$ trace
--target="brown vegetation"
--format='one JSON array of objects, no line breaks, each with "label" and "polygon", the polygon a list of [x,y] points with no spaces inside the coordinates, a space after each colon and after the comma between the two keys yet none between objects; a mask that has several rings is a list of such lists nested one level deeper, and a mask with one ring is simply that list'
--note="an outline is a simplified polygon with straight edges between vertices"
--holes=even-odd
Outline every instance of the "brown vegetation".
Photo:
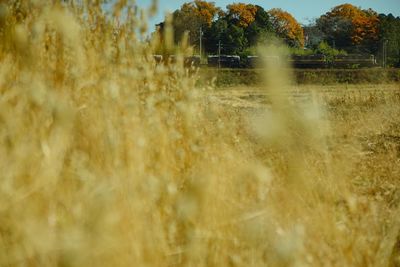
[{"label": "brown vegetation", "polygon": [[[398,257],[395,247],[398,230],[399,189],[399,90],[350,91],[334,89],[321,96],[315,88],[307,89],[309,97],[300,103],[293,101],[288,68],[269,67],[265,73],[267,98],[256,108],[221,104],[221,96],[215,95],[209,86],[195,87],[195,80],[183,66],[183,54],[188,50],[172,48],[171,25],[165,25],[164,51],[177,51],[176,63],[156,65],[152,54],[159,44],[157,35],[150,43],[139,42],[146,30],[145,15],[123,1],[118,2],[111,18],[103,12],[97,1],[78,5],[68,1],[52,5],[47,1],[20,1],[20,5],[0,4],[0,171],[0,266],[355,266],[387,266]],[[127,18],[121,19],[119,14],[127,14]]]}]

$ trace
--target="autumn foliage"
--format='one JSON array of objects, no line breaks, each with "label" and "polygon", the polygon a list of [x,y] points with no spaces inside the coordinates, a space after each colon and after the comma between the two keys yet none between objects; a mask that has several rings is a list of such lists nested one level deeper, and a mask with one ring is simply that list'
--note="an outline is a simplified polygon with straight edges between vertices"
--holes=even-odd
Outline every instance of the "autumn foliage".
[{"label": "autumn foliage", "polygon": [[242,27],[248,27],[251,23],[255,21],[255,17],[257,12],[257,8],[255,5],[242,3],[235,3],[227,6],[228,12],[232,17],[238,20],[238,25]]},{"label": "autumn foliage", "polygon": [[275,8],[268,11],[271,19],[272,25],[276,34],[285,40],[290,44],[296,45],[302,47],[304,46],[304,35],[303,30],[301,26],[291,14],[287,12],[280,9]]},{"label": "autumn foliage", "polygon": [[[319,20],[320,22],[328,32],[333,32],[334,36],[338,32],[346,32],[350,31],[349,36],[352,44],[355,45],[361,44],[366,41],[374,40],[378,39],[379,18],[377,13],[371,9],[363,10],[350,4],[344,4],[335,7],[329,12],[322,16]],[[341,29],[341,26],[344,26],[344,29]]]},{"label": "autumn foliage", "polygon": [[174,42],[178,44],[185,40],[195,48],[196,53],[204,52],[213,54],[218,53],[245,55],[252,53],[256,46],[269,43],[276,38],[280,39],[287,45],[303,53],[302,48],[307,47],[308,51],[317,50],[321,43],[332,48],[355,54],[360,53],[378,55],[382,49],[383,40],[387,40],[391,56],[399,59],[395,61],[400,65],[400,50],[399,46],[400,34],[397,34],[397,22],[384,19],[384,14],[377,14],[373,9],[362,9],[350,4],[338,5],[308,25],[301,25],[290,13],[278,8],[274,8],[267,11],[261,6],[240,2],[235,2],[223,8],[217,6],[216,1],[210,2],[203,0],[194,0],[184,4],[178,9],[173,12]]},{"label": "autumn foliage", "polygon": [[215,18],[221,11],[221,9],[217,7],[216,7],[214,2],[209,2],[200,0],[196,0],[188,3],[184,3],[181,8],[181,11],[188,14],[191,14],[192,18],[199,18],[201,21],[209,26],[211,26],[212,22]]},{"label": "autumn foliage", "polygon": [[194,0],[196,1],[188,2],[183,4],[180,9],[176,10],[173,14],[174,39],[176,43],[181,42],[184,35],[188,32],[189,43],[193,45],[199,42],[200,38],[200,29],[204,30],[211,27],[213,21],[223,12],[220,8],[216,6],[214,2],[210,2],[199,0]]}]

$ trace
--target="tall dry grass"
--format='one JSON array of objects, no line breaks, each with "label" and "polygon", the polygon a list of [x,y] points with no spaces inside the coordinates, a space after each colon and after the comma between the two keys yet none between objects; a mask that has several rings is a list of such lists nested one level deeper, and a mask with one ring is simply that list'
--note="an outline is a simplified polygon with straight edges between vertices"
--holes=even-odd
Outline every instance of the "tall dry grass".
[{"label": "tall dry grass", "polygon": [[[272,102],[271,106],[251,111],[222,105],[209,93],[210,87],[195,88],[195,76],[183,67],[183,55],[190,52],[190,48],[174,49],[168,24],[164,36],[154,36],[150,42],[142,41],[147,31],[146,14],[154,13],[154,6],[147,11],[140,11],[125,1],[118,1],[108,15],[98,1],[3,1],[0,7],[0,178],[0,266],[383,266],[394,265],[397,255],[394,249],[399,226],[398,221],[398,144],[383,138],[383,151],[366,150],[361,146],[368,143],[356,138],[341,136],[374,131],[368,137],[391,132],[394,137],[398,135],[398,99],[394,93],[382,103],[372,97],[337,95],[322,98],[315,92],[311,101],[295,106],[282,92],[289,88],[290,75],[284,68],[268,67],[266,88]],[[166,53],[178,53],[177,64],[156,65],[151,54],[161,48]],[[351,115],[341,108],[343,103],[353,106]]]}]

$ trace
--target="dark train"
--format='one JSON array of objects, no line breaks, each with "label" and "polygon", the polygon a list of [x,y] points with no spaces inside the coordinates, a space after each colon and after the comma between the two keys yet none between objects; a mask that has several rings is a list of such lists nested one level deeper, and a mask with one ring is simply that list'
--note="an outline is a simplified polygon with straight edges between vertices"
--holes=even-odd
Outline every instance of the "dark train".
[{"label": "dark train", "polygon": [[373,67],[377,66],[377,62],[375,56],[371,55],[361,55],[356,54],[352,55],[340,55],[336,56],[332,62],[330,62],[330,66],[336,68],[364,68]]},{"label": "dark train", "polygon": [[[289,57],[267,56],[262,57],[258,56],[248,56],[244,58],[234,55],[211,55],[207,57],[207,66],[214,68],[261,68],[266,65],[278,66],[283,61],[284,61],[295,68],[305,69],[306,68],[314,69],[333,68],[369,68],[378,66],[376,59],[374,55],[353,54],[345,55],[338,55],[334,57],[330,57],[320,54],[316,54],[314,55],[293,55]],[[200,56],[190,56],[184,58],[184,67],[200,67],[201,63],[201,59]],[[154,59],[158,64],[163,63],[176,63],[176,55],[167,56],[167,59],[161,55],[154,55]]]},{"label": "dark train", "polygon": [[232,55],[222,55],[220,56],[216,55],[211,55],[207,57],[207,63],[209,67],[213,67],[232,68],[240,68],[241,66],[241,60],[240,56]]},{"label": "dark train", "polygon": [[328,61],[326,56],[324,55],[320,55],[316,54],[318,55],[311,55],[303,56],[293,55],[289,60],[289,64],[290,64],[295,68],[323,68],[327,67],[327,63]]},{"label": "dark train", "polygon": [[201,57],[199,56],[191,56],[189,57],[185,57],[184,59],[184,63],[185,67],[199,67],[201,63]]},{"label": "dark train", "polygon": [[280,63],[280,58],[277,56],[266,56],[262,57],[256,56],[248,56],[245,60],[244,65],[248,68],[261,68],[266,65],[271,65],[278,66]]},{"label": "dark train", "polygon": [[[189,68],[192,67],[199,67],[201,62],[201,60],[200,56],[195,56],[197,55],[193,56],[184,57],[183,62],[185,67]],[[160,55],[153,55],[153,57],[154,61],[158,64],[165,63],[172,63],[172,64],[176,63],[176,57],[175,55],[165,56],[167,57]]]},{"label": "dark train", "polygon": [[[284,58],[274,57],[278,64],[280,60],[286,60],[288,64],[296,68],[309,68],[313,69],[332,68],[367,68],[374,67],[378,66],[375,56],[371,55],[354,54],[344,55],[338,55],[334,57],[329,58],[324,55],[320,54],[314,55],[293,55],[288,58]],[[273,57],[268,57],[249,56],[247,59],[247,68],[256,68],[265,65],[266,61],[270,61],[273,60]]]}]

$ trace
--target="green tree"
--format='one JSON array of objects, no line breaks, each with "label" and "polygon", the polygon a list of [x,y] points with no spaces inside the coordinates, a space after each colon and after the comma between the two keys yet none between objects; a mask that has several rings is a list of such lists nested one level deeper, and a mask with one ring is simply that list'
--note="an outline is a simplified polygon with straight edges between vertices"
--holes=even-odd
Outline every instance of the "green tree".
[{"label": "green tree", "polygon": [[395,17],[391,14],[385,15],[380,13],[379,18],[380,22],[379,29],[380,50],[379,57],[380,61],[382,57],[382,51],[384,44],[387,50],[387,62],[389,66],[395,66],[400,67],[400,17]]},{"label": "green tree", "polygon": [[[210,28],[205,31],[204,40],[205,38],[205,48],[207,53],[213,54],[217,54],[218,52],[218,46],[221,41],[222,44],[224,40],[227,33],[228,25],[228,21],[223,17],[220,18],[214,22]],[[222,53],[226,52],[222,48]],[[224,48],[224,46],[221,47]]]},{"label": "green tree", "polygon": [[268,14],[262,7],[246,4],[238,3],[227,6],[227,12],[220,16],[205,33],[204,37],[206,46],[206,51],[215,55],[218,51],[218,44],[221,43],[221,53],[226,54],[241,54],[250,47],[269,38],[272,33],[272,25]]},{"label": "green tree", "polygon": [[328,62],[332,62],[334,60],[335,56],[340,55],[346,54],[345,51],[341,51],[331,47],[329,44],[323,41],[324,42],[321,42],[315,50],[316,53],[325,55],[328,61]]},{"label": "green tree", "polygon": [[223,44],[223,52],[227,54],[239,54],[245,50],[248,46],[248,42],[244,33],[244,29],[242,27],[234,25],[235,24],[229,24],[225,35],[224,35],[222,40]]},{"label": "green tree", "polygon": [[255,15],[255,20],[246,28],[245,29],[245,34],[247,39],[250,46],[254,46],[258,44],[258,43],[262,43],[269,39],[272,34],[273,34],[273,30],[269,14],[261,7],[256,5],[257,11]]},{"label": "green tree", "polygon": [[211,27],[213,22],[218,16],[221,12],[221,9],[217,7],[214,2],[209,2],[200,0],[196,0],[191,2],[185,3],[177,10],[173,13],[173,17],[174,37],[176,43],[179,43],[182,39],[182,37],[185,32],[189,32],[189,43],[195,46],[199,43],[200,35],[200,28],[204,31]]},{"label": "green tree", "polygon": [[218,54],[219,44],[221,44],[221,54],[239,54],[243,52],[248,46],[248,41],[246,38],[243,28],[234,24],[229,23],[228,19],[225,17],[214,22],[209,30],[205,34],[205,41],[206,51],[211,54]]},{"label": "green tree", "polygon": [[309,49],[316,49],[320,43],[324,41],[325,39],[325,34],[320,30],[316,24],[317,23],[310,23],[309,25],[303,26],[305,41],[305,47]]}]

